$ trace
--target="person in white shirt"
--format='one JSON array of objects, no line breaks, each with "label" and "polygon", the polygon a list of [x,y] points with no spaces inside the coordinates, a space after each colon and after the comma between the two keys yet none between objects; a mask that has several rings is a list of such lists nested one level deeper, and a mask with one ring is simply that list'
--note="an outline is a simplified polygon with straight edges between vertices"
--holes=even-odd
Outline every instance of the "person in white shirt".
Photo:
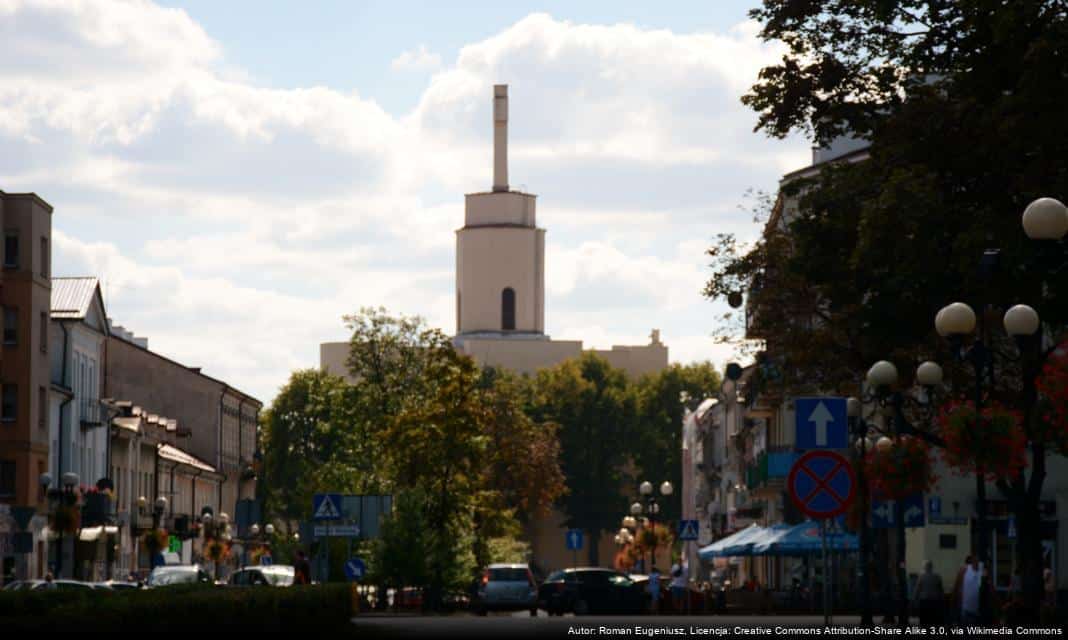
[{"label": "person in white shirt", "polygon": [[972,557],[972,562],[966,567],[962,581],[961,596],[961,622],[965,624],[973,624],[981,621],[981,592],[983,572],[983,567],[976,557]]}]

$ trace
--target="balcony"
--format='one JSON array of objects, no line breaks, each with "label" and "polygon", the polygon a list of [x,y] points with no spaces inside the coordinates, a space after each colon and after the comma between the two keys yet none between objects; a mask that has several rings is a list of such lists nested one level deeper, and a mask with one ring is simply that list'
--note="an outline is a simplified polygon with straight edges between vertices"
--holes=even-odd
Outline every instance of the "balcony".
[{"label": "balcony", "polygon": [[796,452],[784,450],[782,451],[766,451],[761,453],[753,463],[747,466],[745,471],[746,483],[754,497],[763,498],[773,498],[778,496],[784,488],[785,479],[798,456]]}]

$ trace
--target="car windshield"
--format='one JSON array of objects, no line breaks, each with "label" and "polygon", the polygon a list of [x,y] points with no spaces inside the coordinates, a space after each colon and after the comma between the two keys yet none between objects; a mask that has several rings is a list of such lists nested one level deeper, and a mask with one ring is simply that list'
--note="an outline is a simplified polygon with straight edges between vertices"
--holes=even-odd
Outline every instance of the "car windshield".
[{"label": "car windshield", "polygon": [[152,571],[147,582],[151,586],[164,586],[182,584],[192,584],[197,582],[198,578],[198,574],[196,568],[160,568],[158,567]]},{"label": "car windshield", "polygon": [[565,575],[563,571],[557,571],[552,573],[546,578],[546,582],[552,582],[559,581],[563,580]]},{"label": "car windshield", "polygon": [[489,571],[489,580],[492,582],[528,582],[528,576],[526,568],[491,568]]}]

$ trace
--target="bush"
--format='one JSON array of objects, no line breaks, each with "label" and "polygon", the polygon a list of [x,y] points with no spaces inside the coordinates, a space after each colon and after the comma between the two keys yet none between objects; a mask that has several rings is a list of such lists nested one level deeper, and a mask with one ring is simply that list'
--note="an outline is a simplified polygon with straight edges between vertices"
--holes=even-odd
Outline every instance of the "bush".
[{"label": "bush", "polygon": [[284,588],[248,587],[179,586],[127,592],[0,592],[0,628],[13,631],[95,632],[116,630],[135,626],[138,631],[199,632],[210,630],[335,632],[347,630],[351,617],[351,601],[349,584],[328,584]]}]

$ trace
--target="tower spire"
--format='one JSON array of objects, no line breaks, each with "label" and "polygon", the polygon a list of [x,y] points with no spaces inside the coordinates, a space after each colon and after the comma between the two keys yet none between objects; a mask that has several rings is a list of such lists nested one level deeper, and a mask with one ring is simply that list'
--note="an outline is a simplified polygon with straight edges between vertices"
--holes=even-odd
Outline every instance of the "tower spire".
[{"label": "tower spire", "polygon": [[507,141],[508,107],[508,85],[494,85],[494,169],[493,192],[509,192],[508,175]]}]

